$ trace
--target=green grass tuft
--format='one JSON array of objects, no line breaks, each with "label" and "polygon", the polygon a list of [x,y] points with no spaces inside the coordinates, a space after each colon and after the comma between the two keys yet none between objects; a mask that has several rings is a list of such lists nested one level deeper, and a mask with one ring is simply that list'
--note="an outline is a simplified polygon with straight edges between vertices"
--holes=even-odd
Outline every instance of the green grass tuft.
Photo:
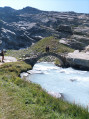
[{"label": "green grass tuft", "polygon": [[19,74],[24,71],[26,71],[32,67],[24,62],[17,62],[15,63],[8,63],[1,66],[0,67],[0,105],[0,119],[5,119],[3,118],[10,119],[88,119],[89,115],[89,114],[87,111],[87,109],[84,109],[76,105],[72,104],[70,104],[60,99],[55,98],[50,95],[39,86],[40,85],[34,84],[25,80],[20,79]]}]

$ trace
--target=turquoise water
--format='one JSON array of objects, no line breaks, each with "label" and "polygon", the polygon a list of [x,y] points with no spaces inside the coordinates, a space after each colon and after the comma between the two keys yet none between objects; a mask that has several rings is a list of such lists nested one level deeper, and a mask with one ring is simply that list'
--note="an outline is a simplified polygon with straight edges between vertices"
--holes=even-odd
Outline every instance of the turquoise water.
[{"label": "turquoise water", "polygon": [[42,63],[37,63],[33,68],[33,70],[27,71],[31,73],[27,78],[29,80],[33,82],[41,85],[41,87],[51,94],[57,97],[60,97],[60,94],[62,94],[65,100],[70,102],[73,103],[78,104],[82,106],[87,107],[89,106],[89,72],[87,71],[83,71],[77,70],[70,68],[63,68],[55,66],[53,63],[40,62]]}]

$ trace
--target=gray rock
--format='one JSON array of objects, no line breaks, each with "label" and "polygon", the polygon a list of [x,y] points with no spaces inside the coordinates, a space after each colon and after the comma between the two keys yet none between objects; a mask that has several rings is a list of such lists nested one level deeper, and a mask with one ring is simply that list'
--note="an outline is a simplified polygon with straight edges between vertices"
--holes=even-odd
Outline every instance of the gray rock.
[{"label": "gray rock", "polygon": [[23,8],[22,10],[15,10],[9,7],[0,8],[0,37],[1,45],[0,49],[4,48],[5,49],[17,49],[24,48],[28,47],[45,37],[54,36],[57,38],[61,39],[64,38],[66,42],[66,46],[67,45],[76,49],[84,49],[89,43],[89,14],[83,14],[72,12],[53,12],[43,11],[30,7]]},{"label": "gray rock", "polygon": [[89,70],[89,51],[88,53],[82,52],[80,52],[77,50],[72,53],[68,53],[68,55],[66,57],[66,62],[69,66],[79,69],[83,69],[81,70],[85,69],[83,70]]},{"label": "gray rock", "polygon": [[63,32],[66,32],[72,34],[73,34],[72,31],[72,29],[70,25],[60,25],[59,27],[58,25],[57,31],[61,32],[59,31]]}]

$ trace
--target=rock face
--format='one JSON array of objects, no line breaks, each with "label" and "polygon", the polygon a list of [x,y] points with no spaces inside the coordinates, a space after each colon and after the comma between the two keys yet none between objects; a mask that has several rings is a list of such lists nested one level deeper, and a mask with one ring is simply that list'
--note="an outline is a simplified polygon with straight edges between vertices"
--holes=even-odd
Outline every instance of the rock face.
[{"label": "rock face", "polygon": [[[54,36],[62,40],[58,41],[61,42],[67,45],[76,49],[83,49],[88,45],[89,41],[89,14],[83,14],[72,12],[52,12],[42,11],[31,7],[27,7],[20,10],[16,10],[9,7],[3,7],[5,8],[0,8],[0,49],[4,48],[5,49],[17,49],[24,48],[28,47],[45,37],[52,36]],[[77,44],[79,45],[76,45]]]},{"label": "rock face", "polygon": [[68,53],[68,55],[66,57],[66,65],[70,66],[71,67],[72,67],[83,70],[88,70],[89,72],[89,52],[79,52],[79,50],[76,50],[72,53]]},{"label": "rock face", "polygon": [[57,31],[62,32],[68,33],[72,35],[73,34],[71,26],[67,25],[60,25],[59,27],[58,25]]}]

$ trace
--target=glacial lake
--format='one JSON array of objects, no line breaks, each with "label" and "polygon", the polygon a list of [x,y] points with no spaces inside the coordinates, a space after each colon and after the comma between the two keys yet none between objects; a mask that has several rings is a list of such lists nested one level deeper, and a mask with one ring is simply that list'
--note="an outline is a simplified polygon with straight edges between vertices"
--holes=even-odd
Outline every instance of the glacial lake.
[{"label": "glacial lake", "polygon": [[89,109],[89,72],[87,71],[76,70],[72,68],[63,68],[55,66],[53,63],[41,62],[42,63],[38,63],[34,65],[33,70],[28,71],[28,72],[32,73],[27,76],[27,79],[37,84],[40,84],[43,89],[44,89],[51,94],[57,97],[60,97],[60,94],[62,94],[64,99],[65,100],[71,103],[74,103],[82,106],[86,108],[87,106]]}]

